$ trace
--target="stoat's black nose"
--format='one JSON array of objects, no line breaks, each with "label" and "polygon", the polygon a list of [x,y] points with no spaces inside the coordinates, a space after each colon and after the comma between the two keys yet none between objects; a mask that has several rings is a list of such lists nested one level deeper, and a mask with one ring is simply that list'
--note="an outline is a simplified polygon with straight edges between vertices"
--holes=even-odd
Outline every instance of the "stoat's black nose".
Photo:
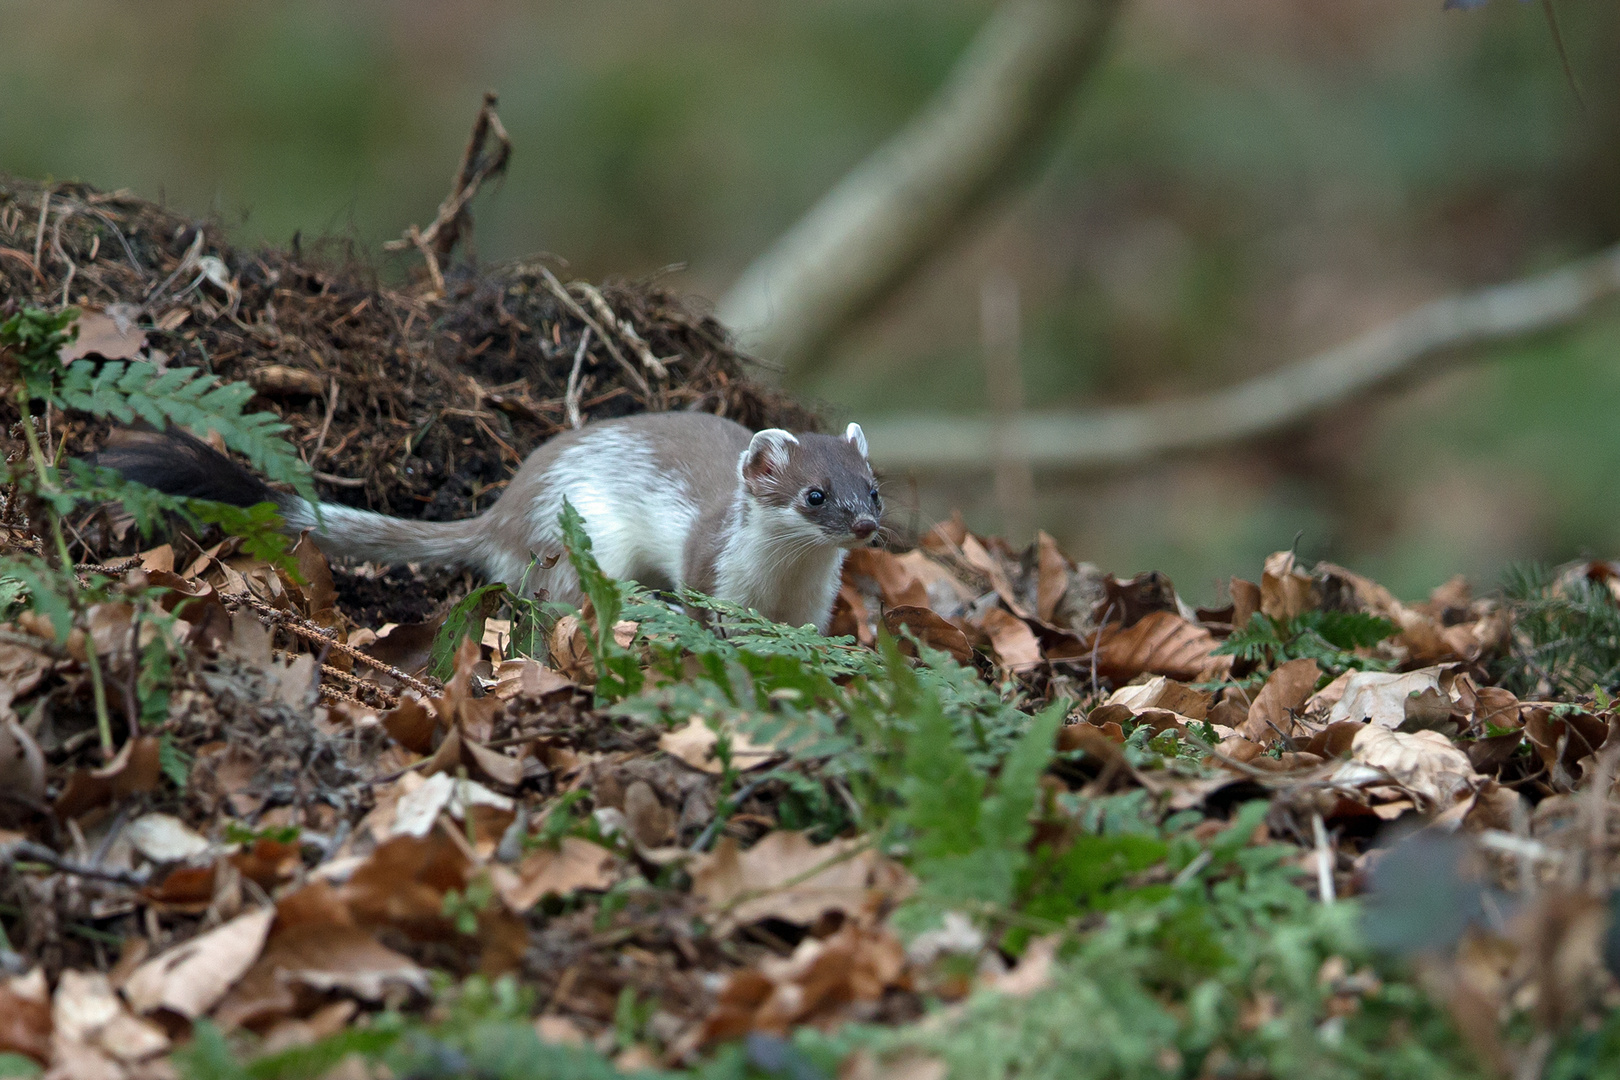
[{"label": "stoat's black nose", "polygon": [[878,530],[878,524],[875,519],[863,517],[855,520],[850,527],[851,533],[859,539],[864,540],[872,536]]}]

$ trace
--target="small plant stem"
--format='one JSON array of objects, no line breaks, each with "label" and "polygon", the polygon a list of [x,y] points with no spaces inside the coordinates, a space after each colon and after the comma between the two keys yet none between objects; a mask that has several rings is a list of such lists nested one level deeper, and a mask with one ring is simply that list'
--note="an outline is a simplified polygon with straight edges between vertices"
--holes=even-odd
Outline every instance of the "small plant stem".
[{"label": "small plant stem", "polygon": [[[98,734],[104,757],[110,759],[114,752],[106,690],[93,635],[86,629],[86,663],[91,679]],[[30,410],[30,396],[25,383],[21,382],[17,393],[22,427],[41,490],[50,487],[48,466],[33,426]],[[74,573],[74,565],[62,532],[60,516],[53,507],[47,506],[46,513],[60,562],[60,571],[73,585],[73,591],[77,593],[77,579]],[[71,633],[71,627],[63,629]]]}]

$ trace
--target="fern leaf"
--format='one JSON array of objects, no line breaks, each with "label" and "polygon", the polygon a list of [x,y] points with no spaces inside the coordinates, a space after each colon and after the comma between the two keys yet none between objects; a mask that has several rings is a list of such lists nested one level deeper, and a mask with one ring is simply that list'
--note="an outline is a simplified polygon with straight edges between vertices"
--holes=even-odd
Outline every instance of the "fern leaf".
[{"label": "fern leaf", "polygon": [[192,368],[173,368],[161,373],[151,364],[140,361],[120,361],[101,364],[82,359],[67,366],[58,379],[53,397],[60,406],[129,423],[138,418],[160,429],[176,423],[202,437],[216,431],[227,447],[243,455],[255,469],[271,482],[287,482],[312,503],[317,501],[309,470],[299,459],[288,442],[280,436],[288,427],[270,412],[244,413],[243,409],[255,391],[244,383],[220,383],[217,376]]}]

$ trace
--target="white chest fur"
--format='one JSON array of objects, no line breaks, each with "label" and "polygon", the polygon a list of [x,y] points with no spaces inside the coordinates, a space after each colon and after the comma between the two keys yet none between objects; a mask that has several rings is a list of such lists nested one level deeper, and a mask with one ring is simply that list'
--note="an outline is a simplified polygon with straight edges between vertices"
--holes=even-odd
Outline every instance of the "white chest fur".
[{"label": "white chest fur", "polygon": [[811,624],[825,633],[832,603],[838,588],[845,550],[831,542],[821,530],[791,509],[773,507],[740,497],[726,525],[726,537],[716,562],[715,594],[718,598],[757,610],[772,620],[794,626]]}]

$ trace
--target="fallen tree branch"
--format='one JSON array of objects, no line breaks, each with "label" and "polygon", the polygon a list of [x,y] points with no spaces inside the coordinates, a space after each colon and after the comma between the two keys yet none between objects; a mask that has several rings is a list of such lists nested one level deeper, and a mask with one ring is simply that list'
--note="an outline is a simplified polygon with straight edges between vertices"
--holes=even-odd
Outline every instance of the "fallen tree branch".
[{"label": "fallen tree branch", "polygon": [[919,263],[954,238],[976,209],[1027,162],[1095,66],[1121,0],[1006,0],[990,17],[934,98],[912,122],[855,168],[743,273],[718,304],[718,318],[736,331],[742,344],[765,360],[793,369],[818,356],[835,336],[893,292]]},{"label": "fallen tree branch", "polygon": [[1620,244],[1599,254],[1534,277],[1428,303],[1345,344],[1235,386],[1199,396],[1145,404],[1080,411],[1023,414],[1011,419],[998,434],[996,418],[927,416],[862,419],[875,462],[889,469],[965,471],[991,469],[996,454],[1048,468],[1089,469],[1125,466],[1166,455],[1218,446],[1287,428],[1396,379],[1432,374],[1460,348],[1527,335],[1569,323],[1620,291],[1620,248]]}]

